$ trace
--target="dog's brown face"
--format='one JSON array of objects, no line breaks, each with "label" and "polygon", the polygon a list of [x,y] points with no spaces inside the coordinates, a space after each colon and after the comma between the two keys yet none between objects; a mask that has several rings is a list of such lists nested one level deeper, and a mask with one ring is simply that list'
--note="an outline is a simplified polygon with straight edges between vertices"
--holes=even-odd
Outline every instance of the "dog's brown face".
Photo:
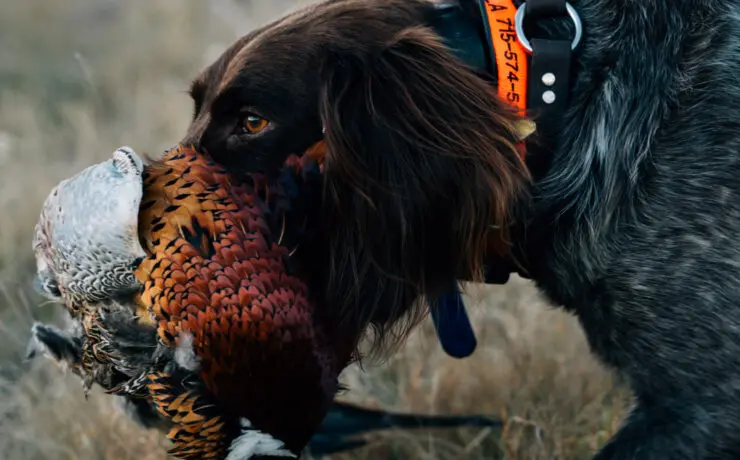
[{"label": "dog's brown face", "polygon": [[214,63],[202,72],[192,84],[190,93],[194,102],[194,117],[184,144],[195,144],[229,167],[237,170],[254,171],[268,170],[278,167],[289,153],[297,152],[322,136],[318,113],[316,58],[306,55],[308,46],[299,39],[304,33],[288,34],[285,39],[281,38],[283,28],[276,25],[276,29],[269,28],[256,31],[235,43]]},{"label": "dog's brown face", "polygon": [[514,148],[518,118],[498,97],[495,88],[472,72],[440,43],[440,38],[426,25],[434,6],[423,0],[334,0],[321,3],[289,15],[240,39],[194,81],[191,91],[195,106],[194,118],[183,143],[194,144],[234,171],[247,172],[276,170],[289,154],[301,152],[323,138],[326,145],[325,174],[328,208],[325,223],[331,234],[325,283],[329,303],[348,307],[342,312],[351,323],[363,328],[370,321],[382,328],[401,318],[418,296],[451,288],[456,279],[479,279],[485,250],[491,227],[505,227],[512,204],[523,196],[528,175]]},{"label": "dog's brown face", "polygon": [[183,143],[197,145],[228,166],[251,171],[277,168],[288,154],[301,151],[322,137],[320,100],[333,67],[342,65],[343,57],[369,59],[404,29],[422,23],[428,4],[414,1],[390,1],[382,8],[367,6],[376,2],[346,0],[327,2],[284,18],[255,31],[237,41],[220,58],[201,73],[192,84],[191,93],[195,107],[194,120]]}]

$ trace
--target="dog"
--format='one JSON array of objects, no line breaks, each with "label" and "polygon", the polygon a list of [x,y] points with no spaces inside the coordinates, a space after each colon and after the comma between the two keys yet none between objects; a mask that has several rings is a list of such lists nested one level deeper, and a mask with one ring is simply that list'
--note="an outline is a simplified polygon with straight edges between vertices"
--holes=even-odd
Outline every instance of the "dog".
[{"label": "dog", "polygon": [[[503,267],[530,277],[552,302],[577,316],[595,355],[629,381],[636,403],[618,432],[595,454],[594,459],[740,459],[740,221],[740,0],[571,0],[583,28],[580,43],[567,62],[567,102],[549,122],[526,110],[523,114],[496,90],[502,79],[490,69],[477,68],[447,43],[435,23],[440,6],[423,0],[329,0],[297,10],[240,38],[194,80],[191,90],[195,114],[182,143],[197,145],[233,171],[275,171],[288,155],[323,141],[323,191],[308,222],[318,231],[296,253],[297,262],[314,266],[312,285],[336,321],[336,333],[369,329],[379,354],[393,349],[434,305],[434,299],[455,288],[458,281],[482,282],[488,266]],[[475,39],[487,44],[484,15],[477,2],[460,0],[457,8]],[[572,37],[574,22],[565,18],[544,23],[536,30]],[[517,148],[521,123],[532,118],[538,130],[524,140],[527,151],[523,160]],[[505,242],[506,255],[490,249]]]}]

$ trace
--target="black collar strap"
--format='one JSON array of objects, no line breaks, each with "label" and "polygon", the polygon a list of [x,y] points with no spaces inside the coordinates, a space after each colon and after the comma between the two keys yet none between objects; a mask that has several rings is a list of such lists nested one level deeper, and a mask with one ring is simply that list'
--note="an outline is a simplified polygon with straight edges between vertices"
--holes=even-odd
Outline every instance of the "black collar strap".
[{"label": "black collar strap", "polygon": [[487,73],[491,72],[495,73],[496,66],[495,57],[489,50],[486,37],[482,35],[481,25],[471,22],[471,15],[458,4],[452,3],[435,4],[435,15],[429,19],[430,25],[444,41],[446,46],[459,58],[469,66],[478,71]]},{"label": "black collar strap", "polygon": [[[520,46],[531,55],[528,88],[528,105],[531,115],[535,118],[539,133],[553,143],[557,143],[560,124],[569,103],[570,73],[573,52],[578,48],[582,37],[582,23],[576,10],[566,0],[527,0],[518,7],[515,20],[516,31]],[[530,38],[525,32],[525,26],[534,26],[537,22],[564,17],[569,17],[573,25],[574,35],[571,40],[550,37]]]}]

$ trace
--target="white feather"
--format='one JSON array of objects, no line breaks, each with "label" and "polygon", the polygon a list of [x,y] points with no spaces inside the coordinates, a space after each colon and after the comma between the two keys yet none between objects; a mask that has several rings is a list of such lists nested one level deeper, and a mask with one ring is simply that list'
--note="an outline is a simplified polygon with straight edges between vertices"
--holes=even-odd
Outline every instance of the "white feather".
[{"label": "white feather", "polygon": [[174,358],[178,365],[192,372],[198,371],[200,361],[198,356],[195,353],[193,346],[193,337],[191,333],[184,332],[179,335],[179,340],[176,346]]},{"label": "white feather", "polygon": [[257,456],[267,456],[297,458],[297,455],[284,448],[284,443],[268,434],[262,432],[253,428],[249,420],[242,418],[241,423],[243,430],[241,435],[232,442],[229,448],[229,453],[225,460],[247,460]]}]

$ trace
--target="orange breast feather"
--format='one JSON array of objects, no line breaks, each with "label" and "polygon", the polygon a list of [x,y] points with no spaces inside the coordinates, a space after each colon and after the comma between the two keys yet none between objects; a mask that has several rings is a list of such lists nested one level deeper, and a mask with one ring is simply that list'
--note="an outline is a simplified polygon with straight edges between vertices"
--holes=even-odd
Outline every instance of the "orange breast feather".
[{"label": "orange breast feather", "polygon": [[179,455],[208,458],[223,454],[225,435],[218,430],[225,419],[245,417],[265,431],[279,434],[284,430],[281,409],[285,409],[285,417],[299,405],[309,404],[320,422],[325,396],[317,393],[326,376],[336,372],[332,363],[317,357],[321,338],[312,321],[313,306],[309,301],[307,287],[299,278],[288,273],[285,263],[289,249],[279,245],[280,235],[272,232],[265,216],[266,205],[250,184],[240,183],[207,157],[190,149],[177,148],[168,152],[161,161],[145,170],[144,191],[139,217],[139,234],[148,256],[136,271],[136,276],[144,285],[141,301],[156,323],[159,337],[165,344],[174,347],[184,331],[192,336],[193,349],[199,361],[199,375],[209,395],[221,409],[218,418],[209,418],[191,409],[203,395],[195,392],[175,391],[162,373],[151,377],[150,390],[162,413],[181,422],[169,435],[179,446]]}]

